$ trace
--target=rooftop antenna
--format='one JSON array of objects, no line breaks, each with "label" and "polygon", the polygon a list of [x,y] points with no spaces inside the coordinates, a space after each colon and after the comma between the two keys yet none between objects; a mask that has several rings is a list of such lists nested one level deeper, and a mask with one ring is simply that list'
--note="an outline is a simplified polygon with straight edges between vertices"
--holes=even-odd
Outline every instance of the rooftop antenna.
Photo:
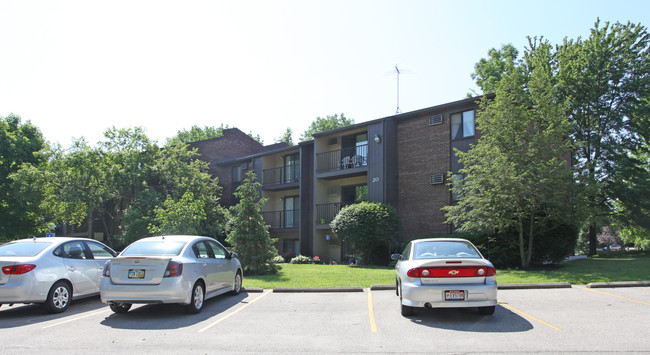
[{"label": "rooftop antenna", "polygon": [[399,106],[399,78],[400,72],[397,65],[394,65],[397,77],[397,108],[395,114],[400,114],[401,112],[401,110]]}]

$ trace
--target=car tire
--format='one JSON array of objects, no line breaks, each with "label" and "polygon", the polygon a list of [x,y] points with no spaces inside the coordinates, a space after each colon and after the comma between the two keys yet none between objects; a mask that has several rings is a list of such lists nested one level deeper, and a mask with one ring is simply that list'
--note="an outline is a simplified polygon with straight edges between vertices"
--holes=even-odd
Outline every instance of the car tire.
[{"label": "car tire", "polygon": [[230,295],[236,295],[240,294],[242,286],[243,279],[242,278],[241,272],[238,271],[235,276],[233,283],[233,288],[231,292],[230,290]]},{"label": "car tire", "polygon": [[198,280],[194,285],[191,295],[191,300],[190,304],[186,306],[186,312],[190,314],[195,314],[200,313],[203,307],[205,294],[203,284]]},{"label": "car tire", "polygon": [[127,303],[112,303],[109,305],[111,310],[115,313],[121,314],[123,313],[127,313],[130,309],[132,305],[133,304]]},{"label": "car tire", "polygon": [[396,280],[396,296],[400,296],[399,289],[399,283],[397,279]]},{"label": "car tire", "polygon": [[496,306],[488,306],[486,307],[478,307],[479,314],[484,315],[490,315],[494,314]]},{"label": "car tire", "polygon": [[48,313],[60,313],[65,311],[68,307],[72,299],[72,295],[71,288],[67,282],[63,281],[57,281],[51,288],[48,294],[44,307]]},{"label": "car tire", "polygon": [[402,305],[402,292],[401,287],[402,286],[398,287],[400,300],[401,311],[401,315],[405,317],[413,316],[415,312],[415,311],[414,307],[404,305],[403,303]]}]

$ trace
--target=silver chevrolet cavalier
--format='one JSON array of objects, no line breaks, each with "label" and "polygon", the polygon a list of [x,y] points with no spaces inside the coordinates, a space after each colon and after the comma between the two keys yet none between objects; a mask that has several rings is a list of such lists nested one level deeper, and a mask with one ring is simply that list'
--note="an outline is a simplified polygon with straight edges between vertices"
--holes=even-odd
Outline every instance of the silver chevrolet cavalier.
[{"label": "silver chevrolet cavalier", "polygon": [[127,313],[133,304],[173,303],[184,304],[188,313],[198,313],[202,310],[205,300],[225,293],[236,295],[240,293],[243,273],[241,265],[235,254],[230,252],[212,237],[174,235],[143,238],[133,243],[123,250],[120,255],[112,259],[105,265],[100,286],[101,301],[109,305],[115,313]]},{"label": "silver chevrolet cavalier", "polygon": [[59,313],[65,311],[73,299],[90,296],[98,295],[102,270],[106,261],[118,254],[107,246],[95,240],[82,238],[50,237],[17,240],[0,245],[0,304],[31,303],[43,304],[46,310],[51,313]]},{"label": "silver chevrolet cavalier", "polygon": [[476,247],[469,240],[452,238],[431,238],[414,240],[407,245],[402,254],[393,254],[392,258],[398,262],[395,267],[396,273],[396,284],[401,306],[401,315],[406,316],[413,316],[415,308],[452,308],[477,307],[480,314],[489,315],[494,313],[497,302],[497,294],[496,271],[492,263],[483,257]]}]

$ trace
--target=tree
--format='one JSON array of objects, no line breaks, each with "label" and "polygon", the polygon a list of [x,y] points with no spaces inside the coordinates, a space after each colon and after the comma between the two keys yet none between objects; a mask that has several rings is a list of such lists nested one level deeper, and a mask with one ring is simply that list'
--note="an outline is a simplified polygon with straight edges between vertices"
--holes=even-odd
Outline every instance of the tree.
[{"label": "tree", "polygon": [[313,121],[309,127],[302,135],[300,139],[301,142],[307,141],[313,139],[313,136],[315,133],[322,132],[342,127],[350,126],[350,125],[354,124],[354,120],[346,118],[342,112],[341,115],[335,114],[333,116],[327,115],[326,118],[318,117]]},{"label": "tree", "polygon": [[616,177],[644,164],[632,156],[650,137],[650,114],[650,36],[644,26],[628,23],[601,26],[597,20],[588,39],[566,40],[557,48],[558,67],[558,96],[568,99],[568,115],[573,125],[573,139],[578,143],[574,161],[575,177],[581,188],[589,234],[589,255],[596,254],[597,226],[608,223],[616,206],[614,202],[635,194],[626,194],[621,182],[625,180]]},{"label": "tree", "polygon": [[447,221],[465,232],[481,230],[506,232],[516,229],[522,267],[528,267],[532,261],[534,239],[570,219],[571,171],[567,159],[572,147],[569,138],[570,126],[564,115],[564,108],[555,99],[553,93],[555,84],[553,59],[551,45],[546,41],[538,42],[529,38],[529,47],[525,50],[524,59],[519,66],[511,68],[496,84],[496,95],[494,99],[482,98],[476,120],[480,136],[476,145],[467,152],[456,151],[460,161],[462,178],[453,182],[452,191],[461,198],[456,204],[445,207]]},{"label": "tree", "polygon": [[363,252],[364,256],[363,263],[370,263],[374,248],[385,246],[388,251],[389,244],[397,242],[398,235],[401,228],[401,223],[396,210],[391,206],[386,204],[375,202],[360,202],[360,203],[349,205],[341,209],[331,224],[332,230],[342,242],[350,243],[354,248]]},{"label": "tree", "polygon": [[275,246],[277,239],[271,238],[266,224],[262,216],[261,211],[266,199],[260,199],[260,184],[255,181],[256,175],[251,171],[246,174],[245,182],[237,188],[235,195],[240,201],[231,208],[232,217],[228,224],[228,235],[226,240],[238,254],[245,272],[249,274],[259,274],[276,273],[277,269],[272,259],[279,254]]},{"label": "tree", "polygon": [[182,143],[186,144],[195,142],[205,140],[221,137],[224,129],[228,129],[230,127],[222,125],[219,127],[212,127],[206,126],[203,128],[198,127],[197,125],[193,125],[189,131],[187,130],[178,131],[177,135],[171,138],[167,138],[166,146]]},{"label": "tree", "polygon": [[293,146],[292,133],[292,131],[290,127],[287,127],[286,131],[283,134],[283,135],[275,140],[275,143],[279,143],[284,142],[291,146]]},{"label": "tree", "polygon": [[[46,162],[46,155],[42,153],[46,146],[40,130],[29,122],[22,123],[20,116],[11,114],[6,117],[0,116],[0,239],[22,237],[33,235],[47,228],[47,222],[40,210],[42,197],[38,192],[25,195],[31,189],[17,190],[16,172],[24,168],[32,168],[32,172],[37,172]],[[21,187],[29,187],[23,183]]]},{"label": "tree", "polygon": [[[505,73],[512,72],[516,66],[522,63],[517,59],[519,54],[518,50],[511,44],[505,44],[498,50],[493,48],[488,51],[488,59],[482,58],[475,65],[475,72],[470,75],[484,94],[495,92],[500,81]],[[473,96],[477,96],[477,93],[473,91],[468,93],[468,97]]]},{"label": "tree", "polygon": [[155,215],[154,223],[149,226],[150,233],[161,235],[171,235],[175,234],[190,235],[198,235],[201,228],[201,224],[207,219],[205,212],[205,204],[203,200],[194,198],[196,197],[190,192],[186,192],[179,201],[176,201],[170,196],[164,201],[163,206],[157,206],[154,211]]}]

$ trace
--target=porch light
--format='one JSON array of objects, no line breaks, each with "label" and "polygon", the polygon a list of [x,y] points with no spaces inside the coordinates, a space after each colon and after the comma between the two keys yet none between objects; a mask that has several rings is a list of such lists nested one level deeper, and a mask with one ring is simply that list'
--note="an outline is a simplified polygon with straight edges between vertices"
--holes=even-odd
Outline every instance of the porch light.
[{"label": "porch light", "polygon": [[381,142],[381,138],[377,133],[374,137],[374,141],[377,143],[380,143]]}]

